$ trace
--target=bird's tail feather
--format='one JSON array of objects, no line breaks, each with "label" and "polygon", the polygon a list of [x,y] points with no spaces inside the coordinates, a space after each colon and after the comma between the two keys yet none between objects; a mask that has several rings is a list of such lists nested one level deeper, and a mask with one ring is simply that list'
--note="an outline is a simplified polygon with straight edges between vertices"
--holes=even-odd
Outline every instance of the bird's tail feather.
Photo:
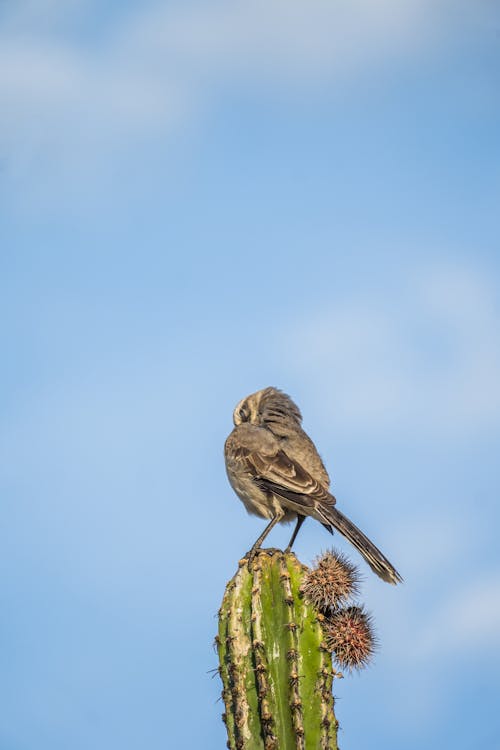
[{"label": "bird's tail feather", "polygon": [[345,516],[333,506],[328,506],[322,505],[321,510],[325,520],[341,533],[344,536],[356,547],[373,571],[381,578],[388,583],[395,584],[403,580],[400,575],[394,567],[373,543]]}]

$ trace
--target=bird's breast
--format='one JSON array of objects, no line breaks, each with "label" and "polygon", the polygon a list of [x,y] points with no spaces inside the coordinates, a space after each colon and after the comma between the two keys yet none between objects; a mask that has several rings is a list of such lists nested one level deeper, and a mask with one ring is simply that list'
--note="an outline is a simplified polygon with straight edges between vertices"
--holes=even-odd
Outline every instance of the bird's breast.
[{"label": "bird's breast", "polygon": [[273,511],[273,503],[266,493],[259,488],[249,473],[244,471],[239,461],[234,461],[227,457],[226,462],[226,468],[229,482],[249,513],[265,518],[272,518],[274,514]]}]

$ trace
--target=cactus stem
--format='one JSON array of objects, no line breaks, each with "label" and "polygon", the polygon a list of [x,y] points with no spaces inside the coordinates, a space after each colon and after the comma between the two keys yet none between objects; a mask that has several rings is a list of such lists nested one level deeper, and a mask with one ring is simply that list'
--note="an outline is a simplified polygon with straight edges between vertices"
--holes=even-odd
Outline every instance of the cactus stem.
[{"label": "cactus stem", "polygon": [[268,698],[270,688],[268,678],[268,666],[265,654],[262,627],[262,615],[260,599],[261,583],[261,566],[254,566],[253,573],[254,585],[252,589],[252,609],[254,616],[252,620],[252,628],[253,642],[259,645],[254,650],[254,657],[257,680],[259,703],[259,709],[262,722],[262,731],[265,750],[274,750],[277,746],[277,740],[274,729],[274,721]]},{"label": "cactus stem", "polygon": [[[289,621],[287,625],[289,632],[289,649],[286,655],[289,655],[288,662],[290,666],[289,678],[290,692],[290,706],[292,710],[292,718],[295,735],[296,750],[305,750],[303,718],[302,715],[302,703],[299,692],[298,665],[298,641],[296,633],[297,629],[297,624],[291,620],[292,612],[288,606],[287,611]],[[284,600],[286,604],[294,603],[291,585],[291,579],[286,566],[286,560],[284,554],[280,558],[280,579],[284,594]]]},{"label": "cactus stem", "polygon": [[222,678],[224,686],[225,720],[230,750],[337,750],[336,731],[332,694],[328,690],[333,680],[331,656],[325,649],[321,627],[316,610],[300,594],[305,569],[293,555],[275,551],[258,551],[250,566],[242,564],[226,589],[220,612],[218,646]]}]

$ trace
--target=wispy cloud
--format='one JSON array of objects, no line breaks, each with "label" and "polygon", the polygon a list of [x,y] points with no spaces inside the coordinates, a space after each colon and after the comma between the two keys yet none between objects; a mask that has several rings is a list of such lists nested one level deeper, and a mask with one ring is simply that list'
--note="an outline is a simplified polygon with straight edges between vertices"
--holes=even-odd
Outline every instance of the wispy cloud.
[{"label": "wispy cloud", "polygon": [[442,657],[462,651],[468,654],[473,653],[477,657],[482,653],[497,653],[500,642],[500,570],[489,574],[482,575],[480,579],[470,583],[446,598],[439,609],[433,613],[431,618],[423,629],[416,647],[416,653],[419,658],[427,658]]},{"label": "wispy cloud", "polygon": [[494,287],[489,280],[464,268],[451,264],[447,266],[431,267],[415,275],[406,292],[389,302],[373,293],[370,298],[354,299],[347,304],[320,309],[304,323],[295,326],[292,334],[294,358],[290,365],[298,370],[326,409],[345,430],[405,430],[440,438],[445,434],[464,435],[499,426],[500,420],[500,344],[497,333],[500,327],[500,310]]},{"label": "wispy cloud", "polygon": [[401,3],[391,0],[331,3],[323,0],[308,2],[275,0],[256,2],[220,0],[207,6],[198,2],[178,7],[149,4],[131,14],[124,11],[105,25],[97,41],[80,38],[71,17],[84,18],[83,3],[66,4],[51,0],[44,3],[20,2],[12,12],[4,11],[0,36],[0,99],[3,115],[0,125],[0,147],[11,163],[29,159],[41,148],[52,148],[51,158],[64,160],[102,158],[103,145],[108,148],[139,135],[165,135],[230,82],[256,81],[262,86],[309,87],[353,75],[384,64],[389,59],[403,59],[414,53],[428,54],[430,46],[450,32],[444,19],[448,1],[432,2],[417,0]]}]

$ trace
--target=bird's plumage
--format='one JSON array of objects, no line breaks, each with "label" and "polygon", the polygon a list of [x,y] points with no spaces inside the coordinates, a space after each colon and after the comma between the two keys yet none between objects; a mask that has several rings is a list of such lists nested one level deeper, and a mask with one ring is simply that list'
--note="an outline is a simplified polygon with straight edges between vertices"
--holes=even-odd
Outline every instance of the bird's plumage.
[{"label": "bird's plumage", "polygon": [[289,396],[275,388],[266,388],[247,397],[238,403],[233,414],[234,428],[225,443],[226,467],[229,481],[249,512],[272,520],[284,522],[307,516],[313,517],[331,531],[332,526],[342,533],[361,553],[374,572],[388,582],[395,583],[401,579],[396,570],[375,546],[352,522],[335,508],[336,499],[329,491],[330,480],[325,467],[313,443],[301,427],[302,417],[300,411]]}]

